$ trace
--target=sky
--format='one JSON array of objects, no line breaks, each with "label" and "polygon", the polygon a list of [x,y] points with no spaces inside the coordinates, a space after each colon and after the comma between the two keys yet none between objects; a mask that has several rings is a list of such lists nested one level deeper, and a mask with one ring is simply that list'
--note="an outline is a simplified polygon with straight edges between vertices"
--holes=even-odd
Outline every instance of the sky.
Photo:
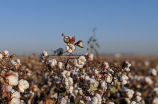
[{"label": "sky", "polygon": [[100,54],[126,53],[127,54],[154,54],[158,55],[158,0],[94,0],[1,0],[0,3],[0,52],[7,50],[11,53],[9,54],[15,53],[18,55],[29,55],[33,53],[39,54],[44,50],[51,54],[51,50],[54,50],[58,48],[65,48],[66,45],[63,41],[63,37],[60,35],[63,33],[68,36],[75,36],[77,41],[82,39],[84,48],[77,48],[74,53],[78,53],[82,54],[86,53],[87,45],[88,38],[93,35],[92,28],[98,28],[95,32],[97,40],[100,46],[98,50]]}]

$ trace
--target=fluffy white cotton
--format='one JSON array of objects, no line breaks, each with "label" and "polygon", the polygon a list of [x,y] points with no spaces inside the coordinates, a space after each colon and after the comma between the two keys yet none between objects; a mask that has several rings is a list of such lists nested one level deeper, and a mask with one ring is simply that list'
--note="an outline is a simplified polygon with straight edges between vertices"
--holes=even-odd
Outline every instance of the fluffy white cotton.
[{"label": "fluffy white cotton", "polygon": [[16,65],[20,66],[21,65],[20,60],[21,59],[17,59],[15,60],[11,60],[10,64],[13,66],[18,66]]},{"label": "fluffy white cotton", "polygon": [[107,83],[105,81],[101,81],[101,89],[102,87],[105,91],[107,88]]},{"label": "fluffy white cotton", "polygon": [[20,104],[20,99],[18,98],[12,98],[12,100],[8,103],[11,104]]},{"label": "fluffy white cotton", "polygon": [[29,89],[29,85],[28,81],[27,81],[23,79],[22,78],[19,82],[19,86],[18,84],[19,90],[20,92],[24,92],[28,87]]},{"label": "fluffy white cotton", "polygon": [[158,97],[154,97],[152,101],[152,104],[158,104]]},{"label": "fluffy white cotton", "polygon": [[153,76],[157,76],[157,71],[154,69],[150,69],[148,72],[148,74]]},{"label": "fluffy white cotton", "polygon": [[48,60],[48,64],[53,68],[56,64],[57,66],[57,62],[56,59],[50,59],[52,60]]},{"label": "fluffy white cotton", "polygon": [[43,51],[42,54],[42,56],[47,57],[48,55],[49,54],[45,51]]},{"label": "fluffy white cotton", "polygon": [[7,88],[7,92],[11,92],[12,88],[12,86],[8,85]]},{"label": "fluffy white cotton", "polygon": [[154,83],[153,82],[150,77],[145,77],[142,81],[142,82],[150,85]]},{"label": "fluffy white cotton", "polygon": [[123,91],[126,97],[128,97],[130,100],[133,96],[134,92],[132,89],[124,89],[124,91]]},{"label": "fluffy white cotton", "polygon": [[112,75],[110,74],[108,74],[107,77],[106,82],[111,83],[112,79]]},{"label": "fluffy white cotton", "polygon": [[0,52],[0,61],[3,57],[3,56]]},{"label": "fluffy white cotton", "polygon": [[2,52],[3,56],[4,57],[8,57],[9,55],[9,51],[6,50]]},{"label": "fluffy white cotton", "polygon": [[20,92],[16,91],[12,89],[11,92],[11,98],[20,98]]},{"label": "fluffy white cotton", "polygon": [[132,65],[130,63],[126,61],[127,62],[124,62],[122,66],[124,71],[129,72],[130,71],[129,67]]},{"label": "fluffy white cotton", "polygon": [[158,87],[155,87],[153,90],[153,91],[156,95],[157,97],[158,95]]},{"label": "fluffy white cotton", "polygon": [[75,51],[75,46],[72,44],[68,44],[66,47],[66,52],[71,53],[74,51]]},{"label": "fluffy white cotton", "polygon": [[120,80],[121,84],[125,85],[125,83],[126,85],[129,78],[125,75],[122,75],[120,78]]},{"label": "fluffy white cotton", "polygon": [[10,71],[9,73],[11,74],[5,78],[9,81],[9,85],[16,86],[18,83],[18,73]]},{"label": "fluffy white cotton", "polygon": [[93,56],[95,56],[91,53],[87,53],[85,54],[87,59],[88,60],[90,61],[93,60]]},{"label": "fluffy white cotton", "polygon": [[62,62],[58,62],[58,65],[59,69],[62,69],[63,63]]}]

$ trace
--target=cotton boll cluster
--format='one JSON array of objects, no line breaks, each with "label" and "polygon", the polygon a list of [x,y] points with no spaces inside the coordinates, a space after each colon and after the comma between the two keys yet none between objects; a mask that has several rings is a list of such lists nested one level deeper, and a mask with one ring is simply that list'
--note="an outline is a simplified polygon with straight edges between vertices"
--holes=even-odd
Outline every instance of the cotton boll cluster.
[{"label": "cotton boll cluster", "polygon": [[150,85],[154,83],[153,82],[151,78],[147,76],[143,78],[145,79],[142,80],[142,83]]},{"label": "cotton boll cluster", "polygon": [[21,64],[20,59],[15,59],[17,60],[11,60],[10,64],[13,66],[20,66]]},{"label": "cotton boll cluster", "polygon": [[9,104],[20,104],[20,92],[18,92],[14,90],[12,90],[11,93],[11,102],[10,100]]},{"label": "cotton boll cluster", "polygon": [[[14,54],[10,56],[9,57],[9,52],[7,51],[3,51],[5,52],[0,53],[4,56],[1,58],[6,57],[0,61],[0,82],[2,86],[1,88],[2,90],[0,97],[1,98],[0,101],[2,104],[4,104],[4,102],[10,104],[23,104],[21,103],[20,102],[20,98],[24,95],[20,95],[20,92],[24,92],[28,87],[29,89],[29,83],[26,79],[24,80],[20,78],[27,78],[24,76],[29,75],[29,71],[28,70],[24,70],[20,68],[21,63],[20,60],[21,59],[14,59],[15,55],[16,54]],[[6,69],[3,69],[4,68]]]},{"label": "cotton boll cluster", "polygon": [[49,59],[47,62],[48,65],[52,68],[56,66],[57,64],[57,63],[56,59]]},{"label": "cotton boll cluster", "polygon": [[158,97],[154,97],[152,100],[152,104],[158,104]]},{"label": "cotton boll cluster", "polygon": [[154,69],[150,69],[148,72],[149,75],[153,76],[157,76],[157,71]]},{"label": "cotton boll cluster", "polygon": [[63,64],[62,62],[58,62],[58,66],[60,70],[61,68],[62,70]]},{"label": "cotton boll cluster", "polygon": [[129,79],[126,75],[122,75],[120,78],[121,85],[122,84],[124,85],[128,83],[128,79]]},{"label": "cotton boll cluster", "polygon": [[135,92],[134,97],[136,102],[140,102],[142,100],[141,95],[143,95],[139,92]]},{"label": "cotton boll cluster", "polygon": [[122,70],[128,72],[130,71],[129,67],[132,65],[128,62],[126,61],[122,63]]},{"label": "cotton boll cluster", "polygon": [[93,59],[93,56],[95,56],[91,53],[86,53],[85,55],[87,60],[90,61],[94,60]]},{"label": "cotton boll cluster", "polygon": [[157,96],[158,96],[158,87],[155,87],[153,90],[154,95]]},{"label": "cotton boll cluster", "polygon": [[73,62],[75,66],[75,67],[80,68],[82,68],[84,65],[86,61],[86,58],[84,56],[80,56],[78,59],[74,59],[74,62]]},{"label": "cotton boll cluster", "polygon": [[41,54],[40,58],[38,59],[42,62],[44,62],[44,60],[48,57],[48,53],[45,51],[44,50]]},{"label": "cotton boll cluster", "polygon": [[0,55],[3,59],[3,57],[8,57],[9,55],[9,51],[6,50],[0,53],[2,55]]},{"label": "cotton boll cluster", "polygon": [[26,68],[23,72],[25,73],[25,75],[31,76],[31,70],[27,69]]},{"label": "cotton boll cluster", "polygon": [[134,91],[131,89],[126,88],[122,90],[124,91],[123,92],[126,97],[130,99],[133,97]]},{"label": "cotton boll cluster", "polygon": [[18,83],[19,90],[20,92],[24,92],[28,87],[29,89],[29,84],[26,80],[22,79],[20,80],[19,81],[19,85]]},{"label": "cotton boll cluster", "polygon": [[76,47],[75,48],[74,44],[68,44],[66,47],[66,52],[71,53],[74,51],[75,51]]}]

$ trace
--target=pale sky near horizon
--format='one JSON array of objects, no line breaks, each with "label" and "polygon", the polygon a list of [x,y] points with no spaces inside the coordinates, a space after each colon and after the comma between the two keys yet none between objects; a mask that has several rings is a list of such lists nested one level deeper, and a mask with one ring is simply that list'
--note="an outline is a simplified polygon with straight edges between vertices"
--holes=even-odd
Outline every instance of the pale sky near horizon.
[{"label": "pale sky near horizon", "polygon": [[36,53],[38,54],[45,50],[50,54],[52,49],[65,48],[66,44],[63,42],[63,38],[60,34],[64,33],[69,36],[75,36],[76,40],[83,40],[84,49],[77,48],[76,53],[86,53],[87,42],[90,36],[93,35],[92,30],[95,26],[97,28],[96,33],[96,37],[100,46],[99,53],[121,53],[144,54],[158,54],[158,1],[156,0],[148,1],[150,0],[80,0],[76,1],[70,0],[10,0],[1,0],[0,3],[0,52],[4,50],[8,50],[12,53],[16,53],[18,55],[29,55],[32,53]]}]

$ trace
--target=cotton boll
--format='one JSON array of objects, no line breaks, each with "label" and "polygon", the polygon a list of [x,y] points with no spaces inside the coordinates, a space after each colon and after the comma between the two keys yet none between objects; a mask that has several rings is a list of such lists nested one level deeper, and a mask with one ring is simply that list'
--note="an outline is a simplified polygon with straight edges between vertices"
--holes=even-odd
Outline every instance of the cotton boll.
[{"label": "cotton boll", "polygon": [[93,98],[92,96],[92,102],[97,104],[98,102],[98,98],[94,96]]},{"label": "cotton boll", "polygon": [[131,102],[129,98],[125,98],[124,100],[125,100],[127,104],[130,104]]},{"label": "cotton boll", "polygon": [[3,57],[3,56],[0,52],[0,61]]},{"label": "cotton boll", "polygon": [[59,69],[62,69],[63,63],[62,62],[58,62],[58,65]]},{"label": "cotton boll", "polygon": [[5,74],[9,74],[6,76],[6,78],[9,82],[9,85],[16,86],[18,83],[18,73],[14,72],[11,71],[11,72]]},{"label": "cotton boll", "polygon": [[12,88],[12,86],[8,85],[7,88],[7,92],[11,92]]},{"label": "cotton boll", "polygon": [[57,63],[56,59],[51,59],[53,60],[48,60],[48,63],[51,67],[52,68],[57,65]]},{"label": "cotton boll", "polygon": [[124,85],[127,84],[127,80],[129,79],[126,75],[122,75],[120,78],[120,82]]},{"label": "cotton boll", "polygon": [[85,62],[86,62],[86,60],[85,56],[80,56],[79,59],[80,61]]},{"label": "cotton boll", "polygon": [[155,87],[153,90],[154,93],[157,97],[158,95],[158,87]]},{"label": "cotton boll", "polygon": [[130,99],[133,97],[134,91],[130,89],[125,89],[124,92],[125,96],[129,98]]},{"label": "cotton boll", "polygon": [[23,91],[27,89],[28,87],[29,89],[29,84],[26,80],[22,79],[19,81],[19,85],[18,85],[20,93],[21,92],[25,92]]},{"label": "cotton boll", "polygon": [[66,52],[71,53],[74,51],[75,51],[75,46],[72,44],[68,44],[66,47]]},{"label": "cotton boll", "polygon": [[152,104],[158,104],[158,97],[154,97],[152,101]]},{"label": "cotton boll", "polygon": [[11,98],[20,98],[20,92],[16,91],[12,89],[11,92]]},{"label": "cotton boll", "polygon": [[129,67],[132,65],[128,62],[126,61],[122,63],[122,67],[123,71],[127,71],[126,72],[130,71]]},{"label": "cotton boll", "polygon": [[93,56],[95,56],[91,53],[87,53],[85,54],[87,59],[87,60],[92,61],[93,60]]},{"label": "cotton boll", "polygon": [[153,82],[150,77],[146,77],[141,81],[144,83],[148,84],[149,85],[153,84]]},{"label": "cotton boll", "polygon": [[148,74],[153,76],[157,76],[157,73],[155,69],[150,69],[148,72]]},{"label": "cotton boll", "polygon": [[9,51],[6,50],[2,52],[3,57],[8,57],[9,55]]},{"label": "cotton boll", "polygon": [[133,101],[129,104],[138,104],[134,101]]},{"label": "cotton boll", "polygon": [[42,54],[42,56],[47,57],[48,55],[49,54],[45,51],[43,51]]},{"label": "cotton boll", "polygon": [[73,79],[70,77],[68,77],[69,85],[73,85]]},{"label": "cotton boll", "polygon": [[107,77],[106,82],[111,83],[112,79],[112,75],[110,74],[108,74]]},{"label": "cotton boll", "polygon": [[101,81],[101,88],[105,90],[107,89],[107,83],[105,81]]},{"label": "cotton boll", "polygon": [[12,100],[8,103],[11,104],[20,104],[20,99],[18,98],[12,98]]}]

